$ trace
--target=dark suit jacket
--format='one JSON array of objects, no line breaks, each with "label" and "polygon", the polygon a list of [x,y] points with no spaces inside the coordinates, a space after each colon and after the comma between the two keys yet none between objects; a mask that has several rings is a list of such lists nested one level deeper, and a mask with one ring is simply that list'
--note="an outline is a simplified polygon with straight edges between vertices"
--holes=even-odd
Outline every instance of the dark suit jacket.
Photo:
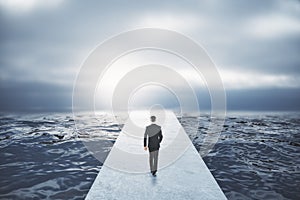
[{"label": "dark suit jacket", "polygon": [[150,152],[154,151],[159,150],[161,141],[162,141],[163,137],[161,129],[161,127],[155,124],[152,124],[148,126],[147,125],[146,130],[144,136],[144,147],[146,147],[147,145],[147,139],[148,137],[148,147]]}]

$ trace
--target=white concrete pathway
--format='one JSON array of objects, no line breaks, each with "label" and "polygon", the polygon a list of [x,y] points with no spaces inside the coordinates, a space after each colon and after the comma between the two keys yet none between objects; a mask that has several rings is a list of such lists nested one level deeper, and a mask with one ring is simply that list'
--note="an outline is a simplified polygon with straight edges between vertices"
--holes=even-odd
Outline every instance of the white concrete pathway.
[{"label": "white concrete pathway", "polygon": [[[159,154],[159,167],[156,178],[149,173],[148,158],[148,152],[143,151],[143,138],[144,128],[149,122],[149,114],[145,113],[137,112],[132,115],[134,123],[125,123],[122,131],[105,161],[86,198],[88,200],[158,200],[181,200],[185,199],[206,200],[225,200],[226,198],[219,186],[178,121],[174,113],[168,111],[162,115],[158,114],[158,124],[162,126],[163,133],[164,137]],[[139,124],[139,127],[134,125]]]}]

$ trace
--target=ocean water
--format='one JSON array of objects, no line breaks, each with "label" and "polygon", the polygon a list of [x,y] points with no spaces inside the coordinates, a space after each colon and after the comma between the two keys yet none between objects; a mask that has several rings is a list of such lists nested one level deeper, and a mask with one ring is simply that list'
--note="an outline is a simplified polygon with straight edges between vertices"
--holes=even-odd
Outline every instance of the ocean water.
[{"label": "ocean water", "polygon": [[[100,151],[108,153],[122,128],[122,124],[118,124],[109,116],[104,114],[97,120],[91,120],[90,116],[83,114],[81,118],[84,129],[76,130],[71,113],[12,114],[2,113],[0,117],[0,199],[84,199],[97,174],[101,169],[102,163],[96,159],[92,155],[86,148],[82,141],[89,142],[110,141],[111,146],[105,145]],[[218,142],[207,156],[203,158],[209,168],[229,200],[244,199],[262,199],[266,200],[287,199],[300,199],[300,113],[246,113],[239,112],[228,114]],[[204,114],[199,117],[186,116],[179,119],[196,148],[199,150],[206,133],[210,119],[209,115]],[[198,126],[197,135],[189,127]]]}]

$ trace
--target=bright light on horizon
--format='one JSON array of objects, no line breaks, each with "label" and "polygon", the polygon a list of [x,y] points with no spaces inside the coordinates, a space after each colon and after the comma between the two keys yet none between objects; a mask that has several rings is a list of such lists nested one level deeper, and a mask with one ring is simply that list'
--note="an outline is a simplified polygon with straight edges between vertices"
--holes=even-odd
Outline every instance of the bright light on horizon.
[{"label": "bright light on horizon", "polygon": [[64,1],[62,0],[42,0],[44,1],[38,0],[0,0],[0,6],[2,6],[16,13],[23,12],[29,12],[39,7],[49,8],[54,7],[58,5]]},{"label": "bright light on horizon", "polygon": [[173,30],[189,32],[197,29],[205,24],[205,21],[200,20],[200,18],[191,14],[181,13],[176,15],[172,14],[164,13],[151,13],[147,14],[148,13],[141,15],[141,16],[137,23],[135,22],[134,26],[136,27],[146,28],[144,27],[151,28],[157,28]]},{"label": "bright light on horizon", "polygon": [[260,72],[243,71],[243,72],[236,70],[219,70],[221,76],[225,87],[227,89],[248,89],[275,88],[295,88],[300,87],[300,79],[299,77],[295,77],[291,75],[277,74],[278,75],[263,73],[264,72],[258,73]]},{"label": "bright light on horizon", "polygon": [[265,39],[271,39],[275,37],[284,36],[291,34],[299,35],[300,33],[300,21],[288,16],[275,14],[271,14],[269,15],[259,16],[252,19],[247,23],[247,27],[245,28],[246,34],[249,33],[251,34],[255,37]]}]

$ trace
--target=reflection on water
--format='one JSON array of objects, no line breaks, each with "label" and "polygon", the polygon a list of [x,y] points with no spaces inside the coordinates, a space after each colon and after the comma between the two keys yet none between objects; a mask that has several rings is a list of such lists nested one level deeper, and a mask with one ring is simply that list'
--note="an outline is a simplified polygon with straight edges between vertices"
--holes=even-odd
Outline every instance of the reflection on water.
[{"label": "reflection on water", "polygon": [[[0,114],[0,199],[42,199],[46,198],[55,199],[84,199],[94,179],[101,168],[102,163],[97,160],[88,152],[81,140],[106,144],[98,147],[101,152],[109,152],[110,148],[105,141],[111,141],[112,146],[123,125],[116,124],[108,115],[103,115],[96,121],[85,115],[82,116],[82,129],[79,125],[79,131],[75,131],[72,115],[63,113],[53,114]],[[300,183],[300,114],[290,113],[257,114],[233,113],[228,115],[219,141],[214,149],[203,159],[215,177],[228,199],[300,199],[299,187]],[[200,117],[182,117],[180,121],[196,147],[199,151],[210,121],[208,114]],[[198,133],[194,134],[191,127],[195,126],[199,121]]]}]

